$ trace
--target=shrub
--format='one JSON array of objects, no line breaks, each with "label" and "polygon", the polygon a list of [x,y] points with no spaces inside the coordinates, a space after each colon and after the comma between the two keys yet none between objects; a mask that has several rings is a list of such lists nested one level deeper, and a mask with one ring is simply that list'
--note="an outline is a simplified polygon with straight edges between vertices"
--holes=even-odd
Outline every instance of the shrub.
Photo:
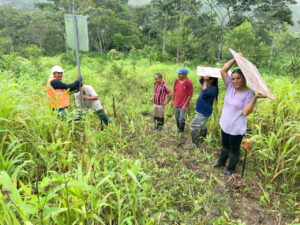
[{"label": "shrub", "polygon": [[124,55],[123,53],[118,51],[115,49],[111,49],[107,54],[108,59],[113,60],[120,60]]},{"label": "shrub", "polygon": [[247,58],[259,67],[262,66],[266,65],[268,63],[270,48],[265,45],[265,43],[259,41],[255,35],[254,31],[251,24],[247,21],[235,28],[230,32],[226,35],[226,42],[224,46],[225,52],[224,50],[225,56],[226,57],[232,57],[232,56],[228,50],[226,49],[231,48],[238,52],[242,52]]}]

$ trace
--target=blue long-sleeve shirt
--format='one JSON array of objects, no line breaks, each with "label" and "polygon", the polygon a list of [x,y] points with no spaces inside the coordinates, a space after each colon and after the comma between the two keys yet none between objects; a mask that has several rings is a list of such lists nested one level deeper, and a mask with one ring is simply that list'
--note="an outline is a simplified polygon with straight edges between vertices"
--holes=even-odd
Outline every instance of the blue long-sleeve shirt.
[{"label": "blue long-sleeve shirt", "polygon": [[[208,86],[206,89],[202,90],[201,91],[198,97],[196,105],[196,111],[206,117],[208,117],[212,114],[213,110],[213,103],[217,95],[218,89],[217,91],[217,87],[213,86]],[[200,81],[201,85],[203,85],[204,79],[201,79]]]}]

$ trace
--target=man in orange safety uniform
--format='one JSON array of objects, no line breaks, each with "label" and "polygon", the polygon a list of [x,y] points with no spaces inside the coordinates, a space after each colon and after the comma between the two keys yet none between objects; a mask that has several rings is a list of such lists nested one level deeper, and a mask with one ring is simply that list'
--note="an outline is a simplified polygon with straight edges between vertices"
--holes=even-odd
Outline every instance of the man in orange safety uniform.
[{"label": "man in orange safety uniform", "polygon": [[66,120],[66,117],[70,101],[69,91],[73,91],[79,88],[80,84],[82,81],[82,76],[77,76],[77,80],[70,84],[66,84],[61,81],[62,79],[64,70],[59,66],[53,66],[51,70],[51,73],[46,86],[48,97],[52,105],[54,111],[56,109],[63,120]]}]

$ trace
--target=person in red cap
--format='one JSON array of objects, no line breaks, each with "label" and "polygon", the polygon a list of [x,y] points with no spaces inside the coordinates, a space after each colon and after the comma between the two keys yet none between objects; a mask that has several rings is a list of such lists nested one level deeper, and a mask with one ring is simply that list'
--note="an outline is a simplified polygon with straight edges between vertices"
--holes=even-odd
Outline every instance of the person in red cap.
[{"label": "person in red cap", "polygon": [[178,73],[178,77],[175,82],[174,85],[174,91],[172,103],[172,108],[174,105],[175,116],[177,124],[178,131],[180,132],[184,132],[186,118],[190,101],[192,97],[193,93],[193,85],[190,79],[188,77],[187,79],[188,70],[184,67],[176,71]]}]

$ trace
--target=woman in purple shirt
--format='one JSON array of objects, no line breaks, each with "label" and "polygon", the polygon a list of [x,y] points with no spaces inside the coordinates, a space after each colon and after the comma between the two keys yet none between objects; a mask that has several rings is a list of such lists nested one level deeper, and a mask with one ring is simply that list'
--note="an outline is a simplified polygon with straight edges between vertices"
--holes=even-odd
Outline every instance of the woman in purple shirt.
[{"label": "woman in purple shirt", "polygon": [[221,70],[222,78],[227,88],[227,92],[224,100],[224,104],[219,124],[220,124],[221,128],[222,140],[222,148],[219,159],[215,164],[211,164],[215,167],[224,167],[229,156],[230,159],[227,168],[222,174],[229,175],[235,172],[235,168],[239,160],[240,154],[240,147],[242,139],[246,132],[247,126],[247,116],[253,111],[257,98],[266,98],[266,96],[261,94],[257,94],[255,95],[253,91],[246,86],[246,80],[241,70],[237,69],[233,71],[231,77],[228,74],[229,69],[232,67],[235,62],[235,59],[232,59],[226,63]]}]

